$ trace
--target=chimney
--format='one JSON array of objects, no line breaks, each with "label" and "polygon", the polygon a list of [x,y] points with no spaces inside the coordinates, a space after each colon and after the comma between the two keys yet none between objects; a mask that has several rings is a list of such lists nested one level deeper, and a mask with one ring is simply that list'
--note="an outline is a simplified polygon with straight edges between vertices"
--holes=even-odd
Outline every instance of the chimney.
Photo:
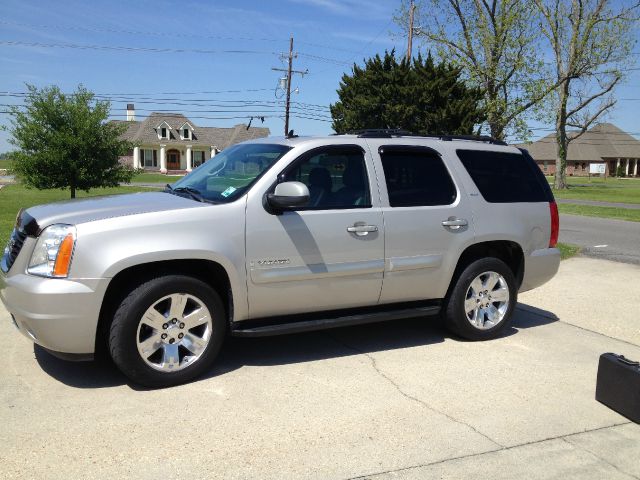
[{"label": "chimney", "polygon": [[135,121],[135,113],[134,104],[131,103],[127,104],[126,120],[129,121]]}]

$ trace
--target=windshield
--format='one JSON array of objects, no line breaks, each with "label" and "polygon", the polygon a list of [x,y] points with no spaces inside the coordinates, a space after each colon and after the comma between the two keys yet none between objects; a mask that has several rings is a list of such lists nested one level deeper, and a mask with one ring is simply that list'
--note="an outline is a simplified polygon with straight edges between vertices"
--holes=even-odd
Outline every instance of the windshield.
[{"label": "windshield", "polygon": [[239,144],[229,148],[216,155],[194,170],[189,174],[170,186],[170,192],[188,192],[192,197],[215,203],[227,203],[235,200],[245,193],[257,178],[286,153],[291,147],[275,144],[259,144]]}]

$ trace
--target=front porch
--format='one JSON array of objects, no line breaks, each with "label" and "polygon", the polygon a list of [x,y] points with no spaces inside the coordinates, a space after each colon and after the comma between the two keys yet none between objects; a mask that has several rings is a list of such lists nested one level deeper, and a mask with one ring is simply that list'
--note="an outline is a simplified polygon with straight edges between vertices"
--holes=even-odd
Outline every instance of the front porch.
[{"label": "front porch", "polygon": [[158,145],[145,145],[134,147],[132,159],[132,164],[134,168],[149,171],[158,171],[164,174],[169,174],[169,172],[180,172],[175,174],[188,173],[214,155],[217,151],[215,146],[206,146],[180,145],[176,146],[163,144]]}]

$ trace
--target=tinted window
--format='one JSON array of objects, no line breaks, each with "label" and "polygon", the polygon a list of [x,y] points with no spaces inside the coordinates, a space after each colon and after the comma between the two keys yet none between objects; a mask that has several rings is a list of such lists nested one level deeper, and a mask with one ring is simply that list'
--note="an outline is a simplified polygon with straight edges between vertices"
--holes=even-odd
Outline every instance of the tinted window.
[{"label": "tinted window", "polygon": [[548,196],[539,179],[539,169],[535,164],[522,154],[490,151],[464,150],[457,150],[457,154],[485,200],[492,203],[531,202],[548,201]]},{"label": "tinted window", "polygon": [[280,181],[300,181],[309,187],[310,198],[307,209],[358,208],[370,207],[371,205],[364,155],[361,149],[354,147],[328,147],[324,149],[318,149],[306,154],[301,158],[281,176]]},{"label": "tinted window", "polygon": [[425,149],[398,150],[385,148],[381,152],[381,157],[391,207],[450,205],[456,200],[456,189],[450,176],[442,160],[435,152]]}]

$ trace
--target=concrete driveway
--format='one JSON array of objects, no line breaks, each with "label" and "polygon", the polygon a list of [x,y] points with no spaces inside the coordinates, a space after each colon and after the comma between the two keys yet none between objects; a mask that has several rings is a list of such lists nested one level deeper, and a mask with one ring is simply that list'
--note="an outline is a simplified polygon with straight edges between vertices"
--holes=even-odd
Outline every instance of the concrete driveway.
[{"label": "concrete driveway", "polygon": [[640,428],[593,400],[598,356],[611,350],[640,360],[637,287],[633,299],[624,285],[640,285],[640,266],[577,257],[562,263],[559,275],[549,285],[521,296],[513,328],[500,339],[481,344],[454,340],[433,322],[418,319],[267,339],[233,339],[227,343],[217,367],[205,378],[185,386],[157,391],[135,390],[109,365],[65,363],[49,356],[16,333],[5,311],[0,311],[0,338],[6,357],[0,370],[0,457],[2,478],[167,479],[251,478],[268,479],[429,478],[624,479],[640,477]]}]

